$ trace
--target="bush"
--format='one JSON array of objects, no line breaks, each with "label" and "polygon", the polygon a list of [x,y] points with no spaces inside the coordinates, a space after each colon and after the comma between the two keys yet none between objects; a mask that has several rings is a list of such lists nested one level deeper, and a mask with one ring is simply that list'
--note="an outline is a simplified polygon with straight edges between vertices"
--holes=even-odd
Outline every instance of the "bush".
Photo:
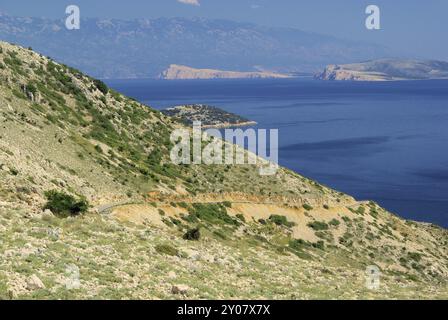
[{"label": "bush", "polygon": [[222,202],[222,203],[225,207],[230,208],[232,207],[232,205],[230,201],[226,201]]},{"label": "bush", "polygon": [[178,203],[178,205],[179,207],[187,209],[188,208],[188,204],[185,202],[182,202]]},{"label": "bush", "polygon": [[195,229],[190,229],[184,234],[183,239],[188,240],[192,240],[197,241],[199,240],[201,235],[200,233],[200,229],[198,228],[193,228]]},{"label": "bush", "polygon": [[303,207],[305,210],[309,211],[313,209],[313,207],[312,206],[308,204],[304,204]]},{"label": "bush", "polygon": [[306,247],[308,246],[308,244],[305,240],[301,239],[293,239],[289,241],[289,247],[296,250],[301,250]]},{"label": "bush", "polygon": [[307,226],[311,228],[316,231],[327,230],[329,228],[327,223],[318,221],[314,221],[307,224]]},{"label": "bush", "polygon": [[201,220],[204,222],[208,222],[220,224],[227,224],[237,226],[241,224],[238,220],[233,218],[227,214],[227,211],[225,206],[218,204],[210,204],[194,203],[191,208],[189,208],[190,215],[192,219],[196,218]]},{"label": "bush", "polygon": [[317,241],[318,242],[312,244],[313,247],[321,250],[324,250],[325,246],[324,241],[321,240]]},{"label": "bush", "polygon": [[422,257],[423,256],[419,253],[415,252],[409,252],[408,254],[409,258],[417,262],[421,262],[420,261]]},{"label": "bush", "polygon": [[70,216],[76,216],[86,212],[89,206],[87,201],[84,199],[80,199],[78,200],[72,196],[65,193],[54,190],[45,192],[45,195],[48,201],[47,202],[43,209],[45,210],[48,209],[56,215],[65,217]]},{"label": "bush", "polygon": [[243,222],[246,222],[246,220],[243,214],[238,214],[237,213],[236,218]]},{"label": "bush", "polygon": [[103,93],[103,94],[107,94],[109,90],[109,89],[105,83],[100,80],[94,80],[94,83],[97,89]]},{"label": "bush", "polygon": [[174,225],[178,226],[182,225],[182,222],[180,220],[173,217],[168,218],[170,219],[170,220],[173,224]]},{"label": "bush", "polygon": [[338,226],[340,225],[340,221],[334,218],[335,219],[332,219],[329,223],[329,225],[334,226]]},{"label": "bush", "polygon": [[369,213],[370,213],[371,216],[376,219],[378,218],[378,211],[376,209],[372,208],[371,208]]},{"label": "bush", "polygon": [[25,88],[26,91],[32,93],[33,95],[37,93],[37,89],[35,85],[31,83],[30,83],[26,85]]},{"label": "bush", "polygon": [[277,225],[282,226],[282,225],[288,227],[292,227],[296,224],[293,222],[288,221],[286,217],[285,216],[277,215],[271,215],[269,218],[269,220]]},{"label": "bush", "polygon": [[97,145],[93,148],[99,153],[103,153],[103,151],[100,145]]}]

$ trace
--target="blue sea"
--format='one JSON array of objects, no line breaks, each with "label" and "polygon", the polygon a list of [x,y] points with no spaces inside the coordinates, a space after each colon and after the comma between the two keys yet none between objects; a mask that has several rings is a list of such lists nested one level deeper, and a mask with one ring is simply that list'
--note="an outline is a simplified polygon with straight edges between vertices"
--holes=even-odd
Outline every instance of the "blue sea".
[{"label": "blue sea", "polygon": [[233,112],[257,122],[259,128],[279,128],[279,152],[280,164],[333,188],[347,193],[360,200],[374,200],[390,211],[406,218],[434,223],[448,228],[448,80],[387,82],[330,82],[307,79],[270,79],[266,80],[195,80],[171,81],[149,80],[108,80],[108,84],[115,89],[157,109],[183,104],[199,103],[212,105]]}]

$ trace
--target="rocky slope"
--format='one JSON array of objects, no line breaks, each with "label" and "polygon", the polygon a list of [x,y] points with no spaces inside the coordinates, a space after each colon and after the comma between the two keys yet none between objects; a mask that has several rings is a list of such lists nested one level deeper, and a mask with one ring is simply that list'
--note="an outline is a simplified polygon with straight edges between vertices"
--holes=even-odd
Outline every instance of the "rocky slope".
[{"label": "rocky slope", "polygon": [[[447,248],[448,240],[447,230],[435,226],[402,220],[371,202],[361,202],[283,168],[271,176],[259,176],[259,165],[174,165],[169,161],[170,131],[184,126],[161,113],[112,91],[100,82],[27,49],[0,42],[0,241],[0,298],[64,299],[111,298],[287,298],[447,298],[448,256]],[[89,211],[82,215],[63,217],[45,208],[50,189],[86,199],[90,204]],[[377,291],[366,288],[366,266],[377,265],[381,271],[381,286]]]},{"label": "rocky slope", "polygon": [[316,76],[317,79],[326,80],[342,80],[365,81],[380,81],[403,80],[445,79],[448,79],[448,62],[440,61],[425,61],[411,60],[389,59],[383,59],[381,60],[376,60],[359,63],[339,65],[330,65],[326,67],[324,71]]},{"label": "rocky slope", "polygon": [[176,80],[199,79],[243,79],[266,78],[289,78],[289,75],[270,72],[248,72],[228,71],[209,69],[198,69],[185,66],[178,65],[172,64],[169,68],[165,70],[160,74],[159,78],[167,80]]}]

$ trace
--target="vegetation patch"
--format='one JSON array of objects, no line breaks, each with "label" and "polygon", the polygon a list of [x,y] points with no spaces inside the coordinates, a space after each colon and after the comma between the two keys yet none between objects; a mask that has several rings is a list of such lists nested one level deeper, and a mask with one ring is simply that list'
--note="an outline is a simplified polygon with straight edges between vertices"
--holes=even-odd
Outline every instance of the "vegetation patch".
[{"label": "vegetation patch", "polygon": [[296,225],[294,222],[289,222],[285,216],[277,215],[271,215],[269,218],[270,221],[279,226],[285,226],[289,228],[290,228]]},{"label": "vegetation patch", "polygon": [[184,234],[183,239],[188,240],[192,240],[197,241],[199,240],[201,236],[200,229],[198,228],[192,228],[194,229],[190,229]]},{"label": "vegetation patch", "polygon": [[237,214],[236,217],[238,219],[242,222],[245,223],[246,221],[246,220],[243,214]]},{"label": "vegetation patch", "polygon": [[103,94],[107,94],[109,90],[108,86],[103,82],[101,80],[95,79],[94,82],[94,84],[98,90],[102,92]]},{"label": "vegetation patch", "polygon": [[304,204],[303,207],[305,210],[309,211],[313,210],[313,207],[312,206],[308,204]]},{"label": "vegetation patch", "polygon": [[314,221],[309,223],[306,225],[316,231],[328,230],[329,227],[327,223],[319,221]]},{"label": "vegetation patch", "polygon": [[47,202],[43,209],[45,210],[48,209],[56,215],[63,217],[73,216],[77,216],[84,213],[88,210],[89,206],[87,200],[83,199],[78,199],[66,193],[55,190],[45,192],[45,195],[48,201]]},{"label": "vegetation patch", "polygon": [[227,211],[225,206],[221,204],[208,204],[194,203],[189,210],[190,214],[188,219],[194,221],[194,218],[198,219],[205,222],[234,225],[234,226],[238,226],[242,223],[228,215]]},{"label": "vegetation patch", "polygon": [[331,227],[332,226],[336,227],[340,225],[340,221],[334,218],[328,223]]}]

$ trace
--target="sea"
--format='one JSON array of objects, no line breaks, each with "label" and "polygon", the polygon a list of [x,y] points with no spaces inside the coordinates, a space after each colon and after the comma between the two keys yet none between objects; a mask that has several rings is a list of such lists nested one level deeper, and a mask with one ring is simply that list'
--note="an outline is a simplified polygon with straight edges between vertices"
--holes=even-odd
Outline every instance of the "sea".
[{"label": "sea", "polygon": [[308,78],[295,79],[205,80],[106,80],[107,84],[116,90],[156,109],[185,104],[207,104],[235,113],[258,123],[257,128],[279,130],[279,161],[282,165],[332,188],[349,194],[360,200],[374,200],[388,210],[404,218],[432,223],[448,228],[448,80],[405,81],[385,82],[322,81]]}]

